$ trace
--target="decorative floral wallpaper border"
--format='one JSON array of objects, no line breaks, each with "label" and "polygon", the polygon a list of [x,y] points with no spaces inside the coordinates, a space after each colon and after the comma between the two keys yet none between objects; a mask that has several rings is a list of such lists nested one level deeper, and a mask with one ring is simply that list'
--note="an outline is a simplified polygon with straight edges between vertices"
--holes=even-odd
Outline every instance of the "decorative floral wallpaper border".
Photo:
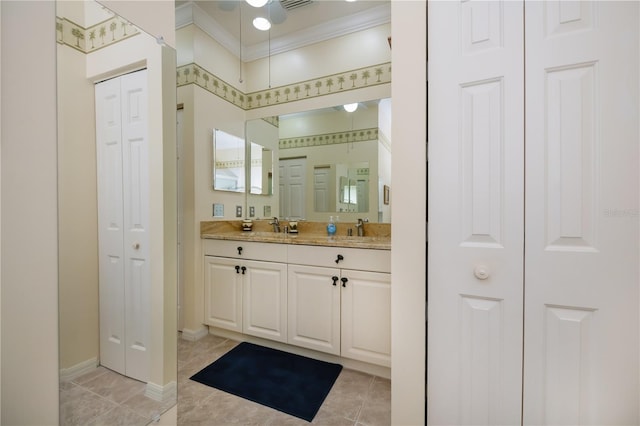
[{"label": "decorative floral wallpaper border", "polygon": [[177,68],[177,86],[181,87],[190,84],[195,84],[217,96],[245,110],[292,102],[300,100],[384,84],[391,83],[391,62],[347,71],[309,80],[298,82],[292,84],[246,94],[195,63],[186,64]]},{"label": "decorative floral wallpaper border", "polygon": [[244,160],[230,160],[228,161],[216,161],[215,164],[217,169],[238,168],[244,168]]},{"label": "decorative floral wallpaper border", "polygon": [[349,143],[377,140],[379,131],[378,128],[366,128],[349,131],[314,135],[300,137],[288,138],[279,140],[279,149],[287,149],[309,147],[322,146]]},{"label": "decorative floral wallpaper border", "polygon": [[86,54],[114,44],[121,41],[136,35],[140,33],[140,30],[122,17],[115,15],[116,16],[87,28],[85,28],[63,17],[56,17],[56,41],[60,44],[64,44],[81,52]]}]

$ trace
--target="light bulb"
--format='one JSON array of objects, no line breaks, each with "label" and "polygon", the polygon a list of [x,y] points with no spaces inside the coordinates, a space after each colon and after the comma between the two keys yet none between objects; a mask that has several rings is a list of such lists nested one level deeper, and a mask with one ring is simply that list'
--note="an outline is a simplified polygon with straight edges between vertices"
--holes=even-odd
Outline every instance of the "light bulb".
[{"label": "light bulb", "polygon": [[253,24],[255,28],[262,31],[266,31],[270,29],[271,25],[271,23],[265,18],[262,17],[258,17],[253,20]]},{"label": "light bulb", "polygon": [[246,0],[247,3],[252,6],[258,8],[263,6],[269,1],[267,0]]},{"label": "light bulb", "polygon": [[346,104],[343,106],[345,110],[345,111],[349,112],[353,112],[357,109],[358,105],[358,103],[353,103],[349,104]]}]

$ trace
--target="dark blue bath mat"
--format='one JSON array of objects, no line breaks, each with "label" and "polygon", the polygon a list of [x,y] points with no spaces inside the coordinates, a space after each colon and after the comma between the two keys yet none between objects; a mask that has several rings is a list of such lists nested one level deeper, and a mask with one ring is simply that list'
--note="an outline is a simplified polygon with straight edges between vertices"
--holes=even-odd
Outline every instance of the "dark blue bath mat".
[{"label": "dark blue bath mat", "polygon": [[284,412],[308,421],[312,421],[342,369],[341,365],[317,360],[249,343],[243,342],[214,362],[190,378],[195,381]]}]

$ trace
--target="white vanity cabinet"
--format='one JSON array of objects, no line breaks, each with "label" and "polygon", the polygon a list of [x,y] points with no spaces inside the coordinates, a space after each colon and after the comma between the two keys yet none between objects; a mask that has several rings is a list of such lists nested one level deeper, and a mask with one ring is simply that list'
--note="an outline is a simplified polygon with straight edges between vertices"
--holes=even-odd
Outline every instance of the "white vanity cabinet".
[{"label": "white vanity cabinet", "polygon": [[304,265],[290,264],[288,270],[288,340],[291,344],[333,354],[340,355],[340,327],[341,323],[340,302],[341,294],[339,281],[340,277],[340,270],[336,268],[317,267]]},{"label": "white vanity cabinet", "polygon": [[287,342],[287,282],[286,247],[278,244],[230,241],[204,240],[205,318],[206,324],[220,328],[282,342]]},{"label": "white vanity cabinet", "polygon": [[288,259],[289,263],[288,276],[289,343],[296,345],[374,364],[390,367],[391,347],[391,328],[390,307],[391,303],[390,252],[385,250],[371,250],[347,248],[303,246],[289,246]]},{"label": "white vanity cabinet", "polygon": [[242,284],[243,278],[235,269],[236,266],[240,267],[237,259],[209,256],[204,256],[205,323],[209,325],[242,333]]}]

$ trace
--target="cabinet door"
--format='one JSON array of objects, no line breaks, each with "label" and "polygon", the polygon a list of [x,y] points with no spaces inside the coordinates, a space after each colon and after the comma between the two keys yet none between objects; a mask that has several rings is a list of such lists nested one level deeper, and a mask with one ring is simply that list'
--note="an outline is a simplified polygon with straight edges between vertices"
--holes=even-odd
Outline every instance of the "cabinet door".
[{"label": "cabinet door", "polygon": [[342,281],[341,310],[341,356],[389,367],[391,366],[391,276],[387,273],[377,273],[349,270],[342,270]]},{"label": "cabinet door", "polygon": [[295,265],[289,265],[288,270],[288,343],[336,355],[340,355],[340,291],[339,280],[334,281],[332,277],[340,277],[340,269],[314,267]]},{"label": "cabinet door", "polygon": [[282,263],[253,261],[246,261],[242,263],[246,268],[243,278],[244,303],[243,308],[243,333],[287,343],[287,265]]},{"label": "cabinet door", "polygon": [[242,332],[242,275],[238,273],[235,267],[240,265],[238,260],[208,256],[205,256],[204,268],[205,290],[205,304],[206,324],[213,326],[238,332]]}]

